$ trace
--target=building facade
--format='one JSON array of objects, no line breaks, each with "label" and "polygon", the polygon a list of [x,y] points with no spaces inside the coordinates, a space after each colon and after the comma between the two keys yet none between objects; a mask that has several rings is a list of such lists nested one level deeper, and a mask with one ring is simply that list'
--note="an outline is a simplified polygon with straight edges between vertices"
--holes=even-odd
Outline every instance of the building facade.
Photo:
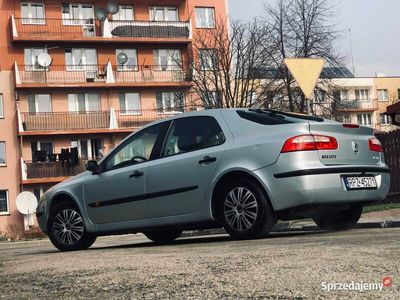
[{"label": "building facade", "polygon": [[118,12],[99,20],[106,7],[109,1],[58,1],[54,0],[30,1],[3,1],[0,8],[2,15],[0,22],[3,34],[0,43],[1,56],[0,87],[0,232],[9,230],[10,226],[22,226],[22,215],[16,210],[15,197],[22,191],[31,191],[39,198],[44,191],[53,185],[85,170],[85,162],[90,159],[97,159],[110,150],[130,133],[148,122],[182,112],[190,101],[192,85],[189,64],[193,59],[192,47],[193,35],[198,31],[215,27],[217,18],[227,18],[227,3],[223,0],[122,0],[118,2]]}]

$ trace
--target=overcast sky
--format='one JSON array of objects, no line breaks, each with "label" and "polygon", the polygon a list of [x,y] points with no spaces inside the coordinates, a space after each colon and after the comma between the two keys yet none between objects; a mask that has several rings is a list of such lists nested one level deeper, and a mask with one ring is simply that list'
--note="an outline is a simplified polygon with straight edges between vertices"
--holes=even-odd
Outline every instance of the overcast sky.
[{"label": "overcast sky", "polygon": [[[342,53],[348,56],[348,65],[351,69],[350,35],[348,29],[351,28],[352,34],[353,54],[356,73],[357,76],[375,76],[375,73],[382,72],[386,75],[400,75],[400,0],[336,0],[338,5],[337,10],[337,18],[336,22],[340,30],[347,30],[343,35],[342,41],[338,41],[338,50]],[[247,21],[256,16],[263,15],[263,2],[273,3],[277,0],[228,0],[229,4],[231,18]]]}]

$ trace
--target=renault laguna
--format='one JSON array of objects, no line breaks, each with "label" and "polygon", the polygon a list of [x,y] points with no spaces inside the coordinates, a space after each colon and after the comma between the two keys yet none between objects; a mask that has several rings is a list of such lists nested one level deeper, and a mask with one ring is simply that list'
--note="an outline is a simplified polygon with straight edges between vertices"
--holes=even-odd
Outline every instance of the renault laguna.
[{"label": "renault laguna", "polygon": [[351,124],[344,124],[312,116],[300,115],[270,110],[252,109],[218,109],[187,113],[151,123],[130,135],[99,162],[93,161],[88,162],[87,171],[55,186],[46,192],[39,203],[37,216],[41,229],[47,233],[54,246],[63,251],[86,249],[93,244],[97,236],[127,233],[142,233],[157,243],[168,243],[179,237],[183,230],[223,227],[234,239],[248,239],[264,237],[268,234],[277,220],[312,218],[322,230],[343,230],[351,228],[358,222],[364,205],[385,199],[389,190],[390,179],[389,170],[385,163],[380,142],[373,136],[373,129]]}]

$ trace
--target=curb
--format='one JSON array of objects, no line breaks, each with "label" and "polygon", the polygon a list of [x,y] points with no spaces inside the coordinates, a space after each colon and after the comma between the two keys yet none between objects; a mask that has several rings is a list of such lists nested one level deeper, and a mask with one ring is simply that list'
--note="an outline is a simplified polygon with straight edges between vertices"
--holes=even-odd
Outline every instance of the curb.
[{"label": "curb", "polygon": [[[290,222],[284,222],[275,225],[271,231],[272,232],[276,232],[280,233],[283,232],[320,231],[321,229],[317,226],[313,224],[307,224],[300,226],[290,225]],[[366,229],[389,228],[395,228],[400,227],[400,221],[387,220],[380,222],[362,222],[357,224],[354,228],[357,229]],[[223,228],[218,228],[216,229],[201,230],[189,231],[185,231],[180,237],[196,237],[210,235],[216,235],[227,234]]]}]

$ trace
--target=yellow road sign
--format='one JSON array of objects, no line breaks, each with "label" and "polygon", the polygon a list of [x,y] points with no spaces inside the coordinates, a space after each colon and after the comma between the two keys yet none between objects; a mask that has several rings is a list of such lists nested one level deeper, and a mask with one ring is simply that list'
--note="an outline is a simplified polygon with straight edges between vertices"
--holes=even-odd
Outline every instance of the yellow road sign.
[{"label": "yellow road sign", "polygon": [[322,71],[324,64],[324,59],[310,58],[286,58],[284,62],[299,86],[303,92],[306,98],[311,98],[316,85],[318,79]]}]

